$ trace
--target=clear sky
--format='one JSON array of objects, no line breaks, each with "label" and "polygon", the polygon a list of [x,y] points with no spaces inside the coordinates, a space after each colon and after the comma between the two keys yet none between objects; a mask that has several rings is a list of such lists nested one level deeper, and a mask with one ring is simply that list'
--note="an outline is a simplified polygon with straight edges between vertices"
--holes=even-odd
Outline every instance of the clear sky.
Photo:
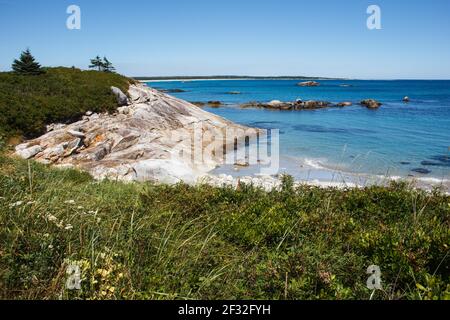
[{"label": "clear sky", "polygon": [[[90,58],[98,54],[105,55],[113,62],[120,73],[132,76],[211,75],[295,75],[384,79],[412,78],[419,79],[441,78],[450,79],[450,0],[444,0],[197,0],[21,0],[0,0],[0,70],[9,70],[12,60],[28,46],[41,64],[49,66],[73,66],[87,68]],[[373,3],[381,8],[382,30],[369,30],[366,25],[367,7]],[[81,30],[66,29],[67,7],[73,3],[81,8]]]}]

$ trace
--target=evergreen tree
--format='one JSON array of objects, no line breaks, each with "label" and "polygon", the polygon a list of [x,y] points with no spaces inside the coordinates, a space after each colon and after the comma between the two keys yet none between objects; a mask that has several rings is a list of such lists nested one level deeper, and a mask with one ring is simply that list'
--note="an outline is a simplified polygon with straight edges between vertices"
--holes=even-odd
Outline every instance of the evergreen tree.
[{"label": "evergreen tree", "polygon": [[115,69],[111,62],[105,57],[103,59],[103,67],[105,72],[115,72]]},{"label": "evergreen tree", "polygon": [[89,68],[93,69],[95,68],[99,70],[97,71],[104,71],[104,64],[100,56],[95,57],[97,58],[91,59],[91,66],[90,64]]},{"label": "evergreen tree", "polygon": [[29,49],[25,50],[27,51],[22,52],[20,57],[19,60],[15,59],[12,65],[12,68],[15,73],[26,75],[37,75],[43,73],[41,66],[38,62],[36,62]]}]

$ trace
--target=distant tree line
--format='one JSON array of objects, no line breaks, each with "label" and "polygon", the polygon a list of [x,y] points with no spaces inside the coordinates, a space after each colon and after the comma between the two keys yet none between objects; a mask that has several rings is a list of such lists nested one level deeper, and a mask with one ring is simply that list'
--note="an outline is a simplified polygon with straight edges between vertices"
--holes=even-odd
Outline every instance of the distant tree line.
[{"label": "distant tree line", "polygon": [[[12,69],[14,73],[22,75],[39,75],[45,73],[45,69],[39,64],[31,53],[29,49],[24,50],[18,59],[15,59],[12,65]],[[101,72],[111,73],[116,71],[114,65],[105,57],[101,58],[98,56],[93,59],[91,59],[89,67],[91,69],[95,69]]]}]

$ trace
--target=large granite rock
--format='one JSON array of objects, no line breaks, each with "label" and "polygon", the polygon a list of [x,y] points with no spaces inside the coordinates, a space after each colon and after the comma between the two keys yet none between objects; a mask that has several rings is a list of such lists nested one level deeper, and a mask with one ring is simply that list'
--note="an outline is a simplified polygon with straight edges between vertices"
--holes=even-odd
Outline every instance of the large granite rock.
[{"label": "large granite rock", "polygon": [[27,145],[21,145],[23,146],[18,146],[16,149],[16,154],[22,158],[25,159],[29,159],[33,157],[39,153],[43,150],[41,146],[39,145],[31,145],[33,146]]},{"label": "large granite rock", "polygon": [[127,105],[128,101],[128,100],[127,96],[118,88],[113,86],[111,88],[112,93],[116,96],[117,101],[120,107],[121,106]]},{"label": "large granite rock", "polygon": [[[181,181],[194,182],[201,176],[213,169],[224,160],[222,155],[210,150],[223,150],[228,141],[216,137],[226,136],[226,132],[233,131],[236,136],[241,139],[248,135],[248,128],[237,125],[220,117],[207,112],[185,101],[178,99],[142,85],[131,85],[128,93],[130,98],[126,105],[122,105],[125,101],[119,101],[120,107],[115,114],[88,114],[80,121],[64,126],[53,125],[51,131],[41,137],[18,146],[15,155],[27,159],[33,158],[43,163],[50,164],[65,168],[74,167],[87,171],[99,179],[107,178],[128,181],[152,181],[172,183]],[[199,147],[201,151],[208,150],[201,155],[202,159],[194,161],[183,153],[191,150],[194,134],[200,134],[203,138]]]}]

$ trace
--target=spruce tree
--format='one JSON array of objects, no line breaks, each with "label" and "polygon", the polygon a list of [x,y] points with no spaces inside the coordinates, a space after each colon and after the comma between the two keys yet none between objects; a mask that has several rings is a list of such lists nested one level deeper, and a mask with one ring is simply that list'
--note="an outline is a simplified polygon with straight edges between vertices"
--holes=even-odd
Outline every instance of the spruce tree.
[{"label": "spruce tree", "polygon": [[27,51],[22,52],[20,57],[19,60],[14,60],[12,67],[13,71],[16,73],[24,75],[38,75],[44,72],[43,71],[41,67],[41,65],[37,62],[36,62],[29,49],[25,50]]},{"label": "spruce tree", "polygon": [[100,71],[104,71],[104,64],[100,56],[95,57],[97,58],[91,59],[91,65],[88,67],[92,69],[97,68],[99,72]]},{"label": "spruce tree", "polygon": [[105,72],[115,72],[115,69],[111,62],[105,57],[103,59],[103,67]]}]

